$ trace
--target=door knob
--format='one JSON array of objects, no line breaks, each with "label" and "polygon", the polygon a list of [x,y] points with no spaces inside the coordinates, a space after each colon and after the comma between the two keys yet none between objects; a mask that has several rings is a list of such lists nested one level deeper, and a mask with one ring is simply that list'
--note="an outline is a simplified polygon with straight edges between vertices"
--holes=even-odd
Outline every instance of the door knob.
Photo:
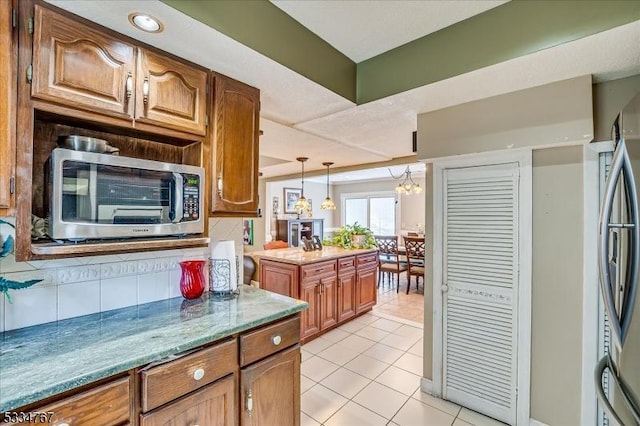
[{"label": "door knob", "polygon": [[447,293],[448,291],[448,285],[445,284],[441,286],[441,289],[442,293]]}]

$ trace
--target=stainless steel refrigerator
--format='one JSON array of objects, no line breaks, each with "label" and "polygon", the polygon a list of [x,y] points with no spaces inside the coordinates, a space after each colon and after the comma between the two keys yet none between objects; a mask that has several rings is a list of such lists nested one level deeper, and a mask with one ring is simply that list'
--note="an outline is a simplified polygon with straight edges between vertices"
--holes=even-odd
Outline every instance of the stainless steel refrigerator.
[{"label": "stainless steel refrigerator", "polygon": [[612,130],[615,149],[600,211],[598,244],[600,287],[612,344],[609,351],[599,362],[595,372],[596,389],[599,402],[610,424],[631,425],[640,425],[640,297],[636,296],[639,291],[640,251],[640,215],[638,201],[638,191],[640,184],[640,92],[632,100],[618,116]]}]

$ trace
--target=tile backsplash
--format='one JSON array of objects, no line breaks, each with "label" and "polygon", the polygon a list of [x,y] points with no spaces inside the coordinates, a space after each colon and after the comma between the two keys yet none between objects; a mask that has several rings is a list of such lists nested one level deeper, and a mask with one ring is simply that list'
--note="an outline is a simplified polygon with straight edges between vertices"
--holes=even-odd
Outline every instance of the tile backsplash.
[{"label": "tile backsplash", "polygon": [[[0,276],[8,279],[22,281],[33,279],[43,279],[40,283],[26,289],[10,291],[12,303],[6,301],[4,295],[0,293],[0,332],[58,320],[70,318],[180,296],[179,285],[181,273],[179,262],[188,259],[207,259],[210,253],[210,248],[187,249],[72,258],[39,261],[17,262],[12,254],[0,261]],[[211,241],[234,239],[237,256],[242,256],[242,219],[209,218],[209,234]],[[7,225],[0,224],[0,241],[4,241],[8,235],[13,235],[14,229]],[[242,268],[240,268],[240,281],[242,281]],[[3,220],[13,221],[12,217]]]}]

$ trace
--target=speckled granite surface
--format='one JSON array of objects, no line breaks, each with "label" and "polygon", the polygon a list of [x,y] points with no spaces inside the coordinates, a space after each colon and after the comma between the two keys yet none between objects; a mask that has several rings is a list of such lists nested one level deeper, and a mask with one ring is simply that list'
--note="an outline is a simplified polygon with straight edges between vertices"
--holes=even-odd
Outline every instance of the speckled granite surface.
[{"label": "speckled granite surface", "polygon": [[286,316],[304,310],[307,303],[252,287],[242,285],[239,297],[225,302],[205,296],[194,303],[177,298],[0,333],[0,412],[14,409],[62,392],[199,346]]},{"label": "speckled granite surface", "polygon": [[376,249],[345,249],[340,247],[324,246],[322,250],[305,252],[302,248],[292,248],[276,249],[250,252],[250,255],[255,259],[261,258],[294,264],[303,264],[316,262],[326,260],[336,259],[342,257],[367,253],[376,251]]}]

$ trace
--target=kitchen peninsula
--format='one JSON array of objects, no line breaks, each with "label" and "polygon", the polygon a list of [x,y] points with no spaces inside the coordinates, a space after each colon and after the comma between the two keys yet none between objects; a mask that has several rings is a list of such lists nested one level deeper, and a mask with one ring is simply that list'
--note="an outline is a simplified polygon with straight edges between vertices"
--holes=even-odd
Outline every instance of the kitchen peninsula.
[{"label": "kitchen peninsula", "polygon": [[261,288],[295,298],[308,302],[308,309],[301,314],[301,341],[306,342],[339,325],[371,309],[377,303],[377,249],[348,249],[326,246],[321,250],[305,251],[301,248],[288,248],[251,252],[252,256],[259,261],[259,279]]},{"label": "kitchen peninsula", "polygon": [[58,424],[134,424],[147,425],[166,424],[170,419],[178,417],[201,424],[247,425],[257,421],[262,424],[296,424],[292,419],[299,418],[300,375],[299,330],[299,312],[306,308],[306,303],[244,285],[239,296],[231,300],[216,300],[206,295],[193,301],[177,298],[0,333],[0,413],[6,412],[0,420],[1,425],[19,423],[12,413],[53,413],[47,422]]}]

